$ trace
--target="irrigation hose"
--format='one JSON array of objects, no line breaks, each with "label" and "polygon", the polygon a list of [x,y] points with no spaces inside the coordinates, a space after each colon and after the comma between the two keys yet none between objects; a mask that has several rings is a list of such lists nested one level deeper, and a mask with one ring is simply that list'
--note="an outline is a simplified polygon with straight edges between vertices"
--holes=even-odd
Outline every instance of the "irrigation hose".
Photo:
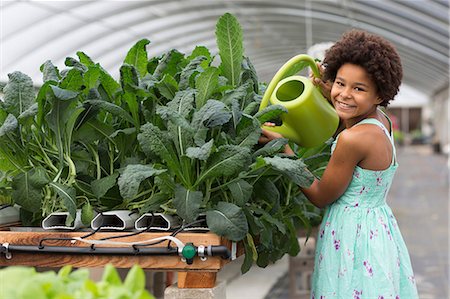
[{"label": "irrigation hose", "polygon": [[[12,253],[41,253],[64,254],[77,254],[84,255],[82,254],[97,255],[143,255],[160,256],[183,255],[183,249],[187,246],[184,246],[180,251],[179,248],[155,247],[151,248],[145,247],[146,248],[130,247],[85,247],[53,246],[16,245],[12,245],[8,243],[3,243],[0,247],[0,253],[5,254],[7,259],[12,259]],[[209,245],[204,252],[209,256],[219,256],[225,259],[229,259],[231,255],[230,251],[226,246],[220,245]],[[196,255],[198,255],[198,247],[193,246]],[[192,257],[190,255],[188,263],[191,263]]]}]

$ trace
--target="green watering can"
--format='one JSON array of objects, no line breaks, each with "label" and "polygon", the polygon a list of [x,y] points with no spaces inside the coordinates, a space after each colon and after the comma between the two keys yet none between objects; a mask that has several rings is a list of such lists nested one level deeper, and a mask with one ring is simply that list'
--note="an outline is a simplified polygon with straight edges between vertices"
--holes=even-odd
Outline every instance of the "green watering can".
[{"label": "green watering can", "polygon": [[333,106],[325,99],[320,90],[320,87],[316,87],[308,78],[296,75],[290,76],[297,73],[307,65],[311,68],[315,77],[320,77],[320,72],[313,58],[307,55],[302,54],[294,57],[285,63],[275,75],[269,84],[262,99],[259,110],[265,109],[269,102],[273,105],[282,105],[289,111],[281,116],[282,125],[273,127],[263,126],[267,130],[277,132],[302,147],[314,147],[320,145],[331,137],[336,131],[339,124],[339,118]]}]

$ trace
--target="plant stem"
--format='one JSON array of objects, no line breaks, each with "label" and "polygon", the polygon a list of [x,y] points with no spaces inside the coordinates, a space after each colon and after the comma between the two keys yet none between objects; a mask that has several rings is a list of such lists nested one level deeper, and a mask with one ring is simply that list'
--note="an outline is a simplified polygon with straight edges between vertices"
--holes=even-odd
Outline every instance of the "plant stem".
[{"label": "plant stem", "polygon": [[98,153],[97,152],[92,145],[93,144],[84,144],[84,145],[91,153],[94,158],[96,166],[97,177],[95,178],[100,179],[101,177],[101,166]]},{"label": "plant stem", "polygon": [[69,168],[69,172],[67,182],[68,186],[72,186],[75,181],[76,177],[76,169],[75,165],[71,159],[68,155],[65,155],[65,159],[68,164]]},{"label": "plant stem", "polygon": [[128,201],[131,202],[135,200],[135,199],[139,199],[138,198],[153,192],[155,190],[151,189],[149,189],[147,190],[142,192],[138,194]]},{"label": "plant stem", "polygon": [[54,165],[50,159],[42,146],[39,141],[35,133],[35,132],[32,131],[32,135],[36,142],[36,143],[41,151],[43,157],[48,166],[55,172],[58,172],[58,168],[55,166]]}]

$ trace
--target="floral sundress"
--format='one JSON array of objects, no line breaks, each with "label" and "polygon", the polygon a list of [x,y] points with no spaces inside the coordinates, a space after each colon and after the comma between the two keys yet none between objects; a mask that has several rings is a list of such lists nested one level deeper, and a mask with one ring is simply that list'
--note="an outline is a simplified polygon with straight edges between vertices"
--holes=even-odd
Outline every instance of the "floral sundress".
[{"label": "floral sundress", "polygon": [[[382,123],[375,119],[365,119],[357,124],[371,124],[379,126],[387,135],[393,146],[393,155],[390,167],[381,171],[368,170],[357,166],[354,171],[352,180],[343,195],[333,203],[327,207],[318,233],[311,295],[311,299],[414,299],[418,298],[417,289],[408,251],[392,211],[385,201],[398,165],[396,161],[393,135],[389,133]],[[331,150],[336,147],[337,137]]]}]

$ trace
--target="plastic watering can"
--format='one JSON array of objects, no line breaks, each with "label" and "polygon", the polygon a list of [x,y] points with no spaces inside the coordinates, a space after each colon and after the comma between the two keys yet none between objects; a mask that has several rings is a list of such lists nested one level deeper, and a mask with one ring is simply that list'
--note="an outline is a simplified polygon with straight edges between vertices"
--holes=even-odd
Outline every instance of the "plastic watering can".
[{"label": "plastic watering can", "polygon": [[320,88],[315,86],[308,78],[296,75],[292,77],[307,65],[311,68],[315,77],[320,77],[320,72],[313,58],[307,55],[301,54],[292,58],[283,65],[275,75],[269,84],[263,96],[259,110],[264,109],[268,104],[284,106],[289,112],[281,115],[282,125],[273,127],[262,126],[263,128],[272,131],[277,132],[299,145],[303,147],[312,147],[320,145],[331,137],[337,129],[339,122],[339,118],[333,106],[325,99],[320,90]]}]

